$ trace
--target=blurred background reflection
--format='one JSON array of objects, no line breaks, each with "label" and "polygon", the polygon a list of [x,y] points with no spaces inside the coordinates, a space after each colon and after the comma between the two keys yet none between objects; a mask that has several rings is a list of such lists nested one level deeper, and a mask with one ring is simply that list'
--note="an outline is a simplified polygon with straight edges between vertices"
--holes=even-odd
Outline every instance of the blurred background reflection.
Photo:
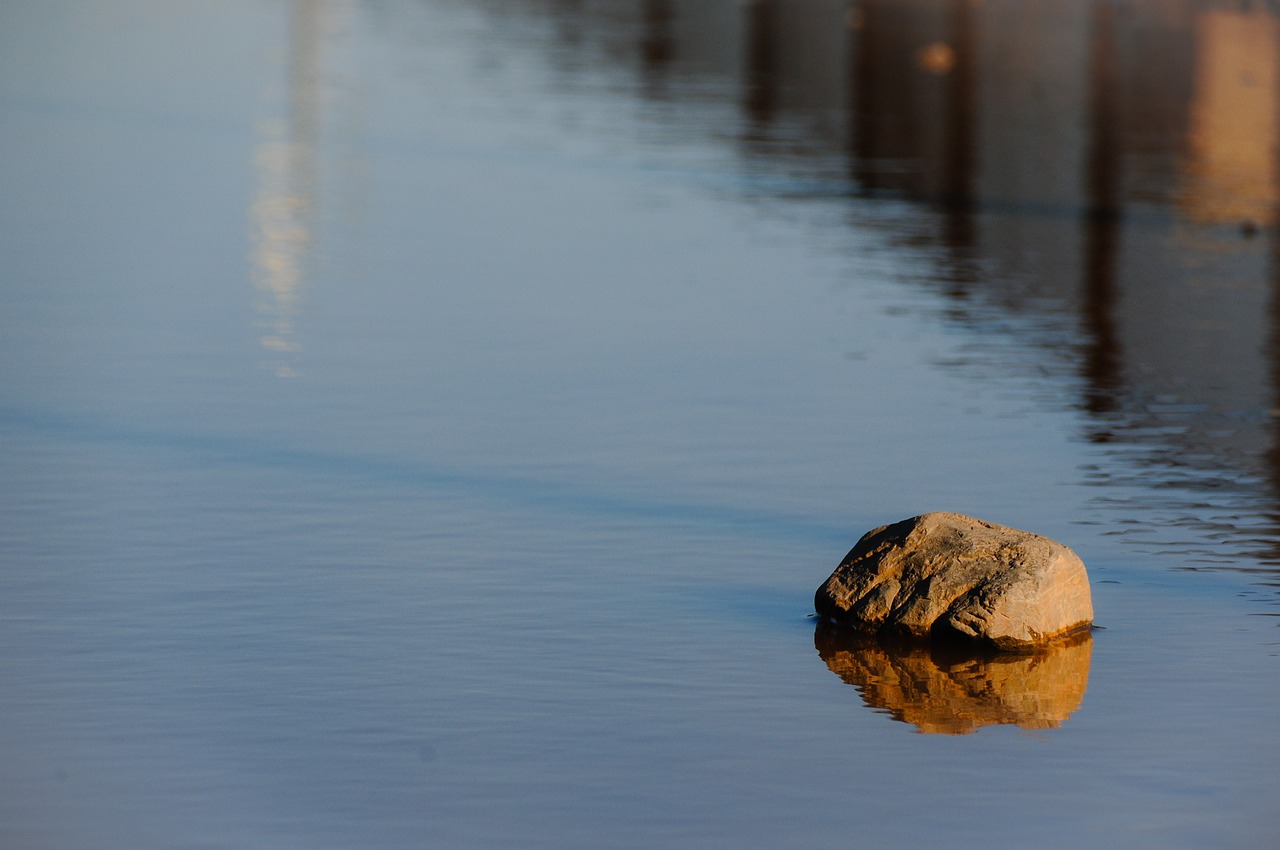
[{"label": "blurred background reflection", "polygon": [[[1140,513],[1149,546],[1187,553],[1189,566],[1240,565],[1241,558],[1280,564],[1277,326],[1277,129],[1280,124],[1280,31],[1274,8],[1262,3],[1161,0],[1023,3],[1016,0],[765,0],[527,1],[481,3],[495,21],[526,15],[554,21],[558,38],[550,46],[569,75],[602,62],[635,72],[635,96],[668,105],[651,113],[674,136],[700,132],[731,147],[753,178],[745,190],[773,203],[846,196],[851,226],[876,228],[935,257],[935,278],[912,282],[946,293],[949,320],[974,332],[968,355],[946,366],[972,372],[996,367],[1044,375],[1046,403],[1074,405],[1086,414],[1086,439],[1107,448],[1085,474],[1104,490],[1097,504]],[[708,118],[716,106],[707,93],[737,91],[737,130]],[[903,200],[926,214],[902,226],[891,206]]]}]

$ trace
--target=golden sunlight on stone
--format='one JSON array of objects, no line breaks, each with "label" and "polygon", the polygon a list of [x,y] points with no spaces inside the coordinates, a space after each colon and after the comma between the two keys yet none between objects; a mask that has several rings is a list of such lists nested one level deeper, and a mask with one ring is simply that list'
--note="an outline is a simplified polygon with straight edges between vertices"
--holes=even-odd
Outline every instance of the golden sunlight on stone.
[{"label": "golden sunlight on stone", "polygon": [[1027,729],[1058,728],[1080,707],[1087,689],[1093,636],[1087,632],[1029,654],[974,654],[972,650],[954,646],[901,645],[882,641],[836,626],[821,624],[815,632],[815,647],[828,668],[845,682],[856,687],[867,706],[888,712],[894,719],[914,725],[922,733],[964,735],[986,726],[1008,724]]}]

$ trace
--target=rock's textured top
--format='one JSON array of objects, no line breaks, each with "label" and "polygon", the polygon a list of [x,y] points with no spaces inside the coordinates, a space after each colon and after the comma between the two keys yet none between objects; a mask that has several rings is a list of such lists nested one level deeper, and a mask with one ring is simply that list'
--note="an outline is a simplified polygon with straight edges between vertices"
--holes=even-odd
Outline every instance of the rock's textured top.
[{"label": "rock's textured top", "polygon": [[1005,649],[1024,649],[1089,628],[1094,616],[1085,564],[1068,548],[1045,537],[953,513],[934,512],[872,530],[862,537],[815,595],[815,608],[823,618],[867,632],[917,636],[952,636],[979,639]]}]

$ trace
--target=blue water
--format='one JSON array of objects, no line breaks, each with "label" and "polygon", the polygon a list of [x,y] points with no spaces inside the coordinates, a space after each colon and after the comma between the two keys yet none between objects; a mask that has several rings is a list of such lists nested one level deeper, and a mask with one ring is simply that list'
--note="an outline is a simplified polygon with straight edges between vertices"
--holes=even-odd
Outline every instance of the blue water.
[{"label": "blue water", "polygon": [[[1278,661],[1274,435],[1274,170],[1236,131],[1280,78],[1270,12],[1205,5],[1082,4],[1038,13],[990,2],[958,20],[949,4],[798,2],[238,2],[203,4],[74,0],[0,11],[0,846],[55,848],[1042,846],[1257,847],[1276,843]],[[1067,715],[938,735],[873,696],[890,671],[851,687],[816,649],[811,593],[868,528],[936,508],[957,510],[1060,538],[1089,564],[1099,625]],[[925,701],[953,679],[989,684],[975,704],[1052,702],[1047,691],[1004,689],[995,668],[978,661],[923,683]]]}]

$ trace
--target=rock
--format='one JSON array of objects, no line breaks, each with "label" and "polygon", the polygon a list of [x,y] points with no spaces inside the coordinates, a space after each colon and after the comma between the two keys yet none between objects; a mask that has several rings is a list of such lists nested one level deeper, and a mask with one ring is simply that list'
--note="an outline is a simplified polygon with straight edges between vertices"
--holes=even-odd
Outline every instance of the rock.
[{"label": "rock", "polygon": [[827,620],[866,632],[919,637],[956,637],[983,640],[1003,649],[1026,649],[1088,629],[1094,616],[1085,564],[1068,548],[1045,537],[953,513],[934,512],[872,530],[862,537],[815,595],[815,610]]},{"label": "rock", "polygon": [[1011,724],[1026,729],[1046,729],[1060,727],[1082,704],[1088,684],[1093,637],[1087,630],[1028,652],[1001,652],[979,644],[931,643],[926,645],[897,642],[822,623],[815,631],[815,647],[828,668],[845,682],[856,687],[866,705],[929,734],[967,734],[988,725]]}]

